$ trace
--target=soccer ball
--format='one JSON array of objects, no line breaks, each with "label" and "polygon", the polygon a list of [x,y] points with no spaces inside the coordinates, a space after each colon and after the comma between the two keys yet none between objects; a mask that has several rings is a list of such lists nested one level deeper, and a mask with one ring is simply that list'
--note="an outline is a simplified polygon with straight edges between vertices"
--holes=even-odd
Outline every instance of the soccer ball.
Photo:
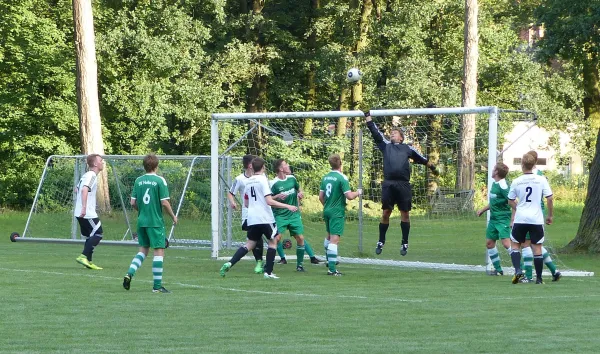
[{"label": "soccer ball", "polygon": [[347,77],[346,77],[348,82],[357,82],[362,78],[363,74],[358,68],[351,68],[347,73]]}]

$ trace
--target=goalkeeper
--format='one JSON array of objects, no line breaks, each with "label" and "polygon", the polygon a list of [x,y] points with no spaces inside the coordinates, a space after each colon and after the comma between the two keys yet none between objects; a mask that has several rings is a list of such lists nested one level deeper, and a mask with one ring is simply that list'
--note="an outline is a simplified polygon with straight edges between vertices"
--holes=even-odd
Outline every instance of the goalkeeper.
[{"label": "goalkeeper", "polygon": [[382,206],[383,212],[379,228],[379,240],[376,247],[376,254],[380,255],[386,240],[386,234],[389,227],[389,222],[394,206],[397,205],[401,213],[401,219],[402,241],[400,253],[403,256],[407,255],[410,226],[410,212],[412,205],[412,194],[410,182],[410,168],[409,159],[412,159],[414,163],[422,164],[428,166],[435,175],[437,171],[432,163],[411,146],[403,143],[404,139],[404,135],[401,129],[397,128],[393,128],[390,135],[390,140],[385,139],[383,135],[372,120],[370,114],[366,112],[366,119],[367,125],[377,146],[381,151],[383,155],[383,164],[384,180],[382,183]]}]

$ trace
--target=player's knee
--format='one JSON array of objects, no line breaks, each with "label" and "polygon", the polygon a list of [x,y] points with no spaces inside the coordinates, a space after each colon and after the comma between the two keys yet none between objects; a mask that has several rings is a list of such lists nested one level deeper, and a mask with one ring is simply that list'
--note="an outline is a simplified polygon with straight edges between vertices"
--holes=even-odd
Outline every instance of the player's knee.
[{"label": "player's knee", "polygon": [[488,239],[486,242],[486,247],[489,249],[491,249],[495,247],[496,243],[494,240]]},{"label": "player's knee", "polygon": [[294,237],[296,240],[298,245],[303,245],[304,243],[304,237],[301,235],[295,235]]},{"label": "player's knee", "polygon": [[401,211],[401,221],[404,222],[410,222],[410,217],[409,212]]}]

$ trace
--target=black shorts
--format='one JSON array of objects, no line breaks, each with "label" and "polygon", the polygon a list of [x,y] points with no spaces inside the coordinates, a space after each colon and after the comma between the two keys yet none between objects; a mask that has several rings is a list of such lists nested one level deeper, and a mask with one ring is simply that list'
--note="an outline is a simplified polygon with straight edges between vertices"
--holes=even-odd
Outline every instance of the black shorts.
[{"label": "black shorts", "polygon": [[103,234],[102,226],[99,218],[88,219],[79,217],[77,217],[78,222],[80,226],[81,236],[85,237],[98,236],[102,238]]},{"label": "black shorts", "polygon": [[248,240],[259,242],[262,241],[263,234],[268,240],[273,239],[277,236],[277,228],[275,223],[271,224],[260,224],[252,225],[248,226],[248,230],[247,235]]},{"label": "black shorts", "polygon": [[242,231],[248,231],[247,219],[243,221],[242,226]]},{"label": "black shorts", "polygon": [[382,209],[387,210],[393,210],[395,205],[397,205],[400,211],[410,211],[412,207],[412,189],[410,184],[408,181],[384,180],[382,183]]},{"label": "black shorts", "polygon": [[527,224],[523,224],[515,223],[512,229],[511,238],[512,242],[525,243],[528,232],[532,244],[543,244],[544,240],[544,225]]}]

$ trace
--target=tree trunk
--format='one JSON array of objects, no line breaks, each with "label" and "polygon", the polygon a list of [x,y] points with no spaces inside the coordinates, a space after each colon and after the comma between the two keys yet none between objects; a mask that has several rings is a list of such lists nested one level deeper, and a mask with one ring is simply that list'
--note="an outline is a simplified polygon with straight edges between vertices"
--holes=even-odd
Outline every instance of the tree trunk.
[{"label": "tree trunk", "polygon": [[[266,99],[267,77],[259,74],[255,76],[251,87],[247,92],[246,112],[253,113],[264,111],[264,104]],[[255,61],[255,65],[261,65],[264,61],[262,50],[263,45],[260,40],[260,26],[252,28],[251,24],[254,22],[253,17],[260,15],[264,7],[265,0],[253,0],[252,5],[252,10],[251,14],[248,18],[247,28],[248,30],[247,34],[248,40],[252,41],[257,49],[257,54]],[[262,136],[262,129],[259,127],[249,135],[250,140],[248,146],[248,153],[260,156],[264,156]],[[250,123],[250,128],[254,127],[254,123]]]},{"label": "tree trunk", "polygon": [[[465,0],[464,50],[464,66],[462,88],[462,107],[476,107],[477,81],[478,43],[478,7],[477,0]],[[457,176],[456,181],[456,189],[461,190],[470,190],[474,189],[475,149],[475,136],[476,128],[475,124],[476,114],[465,115],[461,118]]]},{"label": "tree trunk", "polygon": [[[428,126],[429,128],[427,150],[427,156],[430,162],[439,167],[440,153],[440,144],[442,137],[442,121],[441,116],[431,115],[428,118]],[[428,192],[429,196],[433,196],[438,188],[437,182],[435,178],[431,178],[431,175],[429,169],[425,169],[427,170]]]},{"label": "tree trunk", "polygon": [[[348,100],[349,90],[347,86],[344,86],[340,94],[340,102],[339,111],[345,111],[349,110],[349,104]],[[341,117],[338,121],[336,128],[336,137],[344,137],[346,134],[347,117]]]},{"label": "tree trunk", "polygon": [[[310,33],[307,39],[307,46],[310,59],[309,70],[307,76],[307,83],[308,89],[305,107],[306,111],[313,111],[315,107],[316,97],[316,85],[315,81],[316,75],[316,65],[313,58],[315,57],[317,46],[317,30],[315,25],[319,15],[320,5],[320,0],[311,0],[311,12],[310,14],[311,18],[310,22],[311,24]],[[309,118],[304,120],[303,129],[303,136],[307,137],[312,135],[313,125],[313,120]]]},{"label": "tree trunk", "polygon": [[[81,152],[85,155],[95,153],[104,155],[104,148],[98,96],[97,79],[97,65],[95,51],[95,38],[93,22],[93,16],[91,0],[73,0],[74,40],[76,55],[76,83],[78,110],[80,129]],[[104,212],[109,212],[111,208],[109,194],[107,169],[102,172],[98,182],[97,207]]]},{"label": "tree trunk", "polygon": [[[593,134],[596,134],[600,128],[600,80],[598,66],[598,62],[595,60],[590,60],[583,63],[583,79],[585,96],[583,101],[585,118],[589,121]],[[590,151],[594,151],[594,140],[592,140],[589,147]],[[592,166],[588,164],[588,168]]]},{"label": "tree trunk", "polygon": [[591,166],[588,183],[588,189],[584,207],[576,237],[568,244],[567,248],[573,250],[583,250],[596,253],[600,252],[600,219],[599,215],[600,205],[600,130],[597,134],[595,155]]}]

